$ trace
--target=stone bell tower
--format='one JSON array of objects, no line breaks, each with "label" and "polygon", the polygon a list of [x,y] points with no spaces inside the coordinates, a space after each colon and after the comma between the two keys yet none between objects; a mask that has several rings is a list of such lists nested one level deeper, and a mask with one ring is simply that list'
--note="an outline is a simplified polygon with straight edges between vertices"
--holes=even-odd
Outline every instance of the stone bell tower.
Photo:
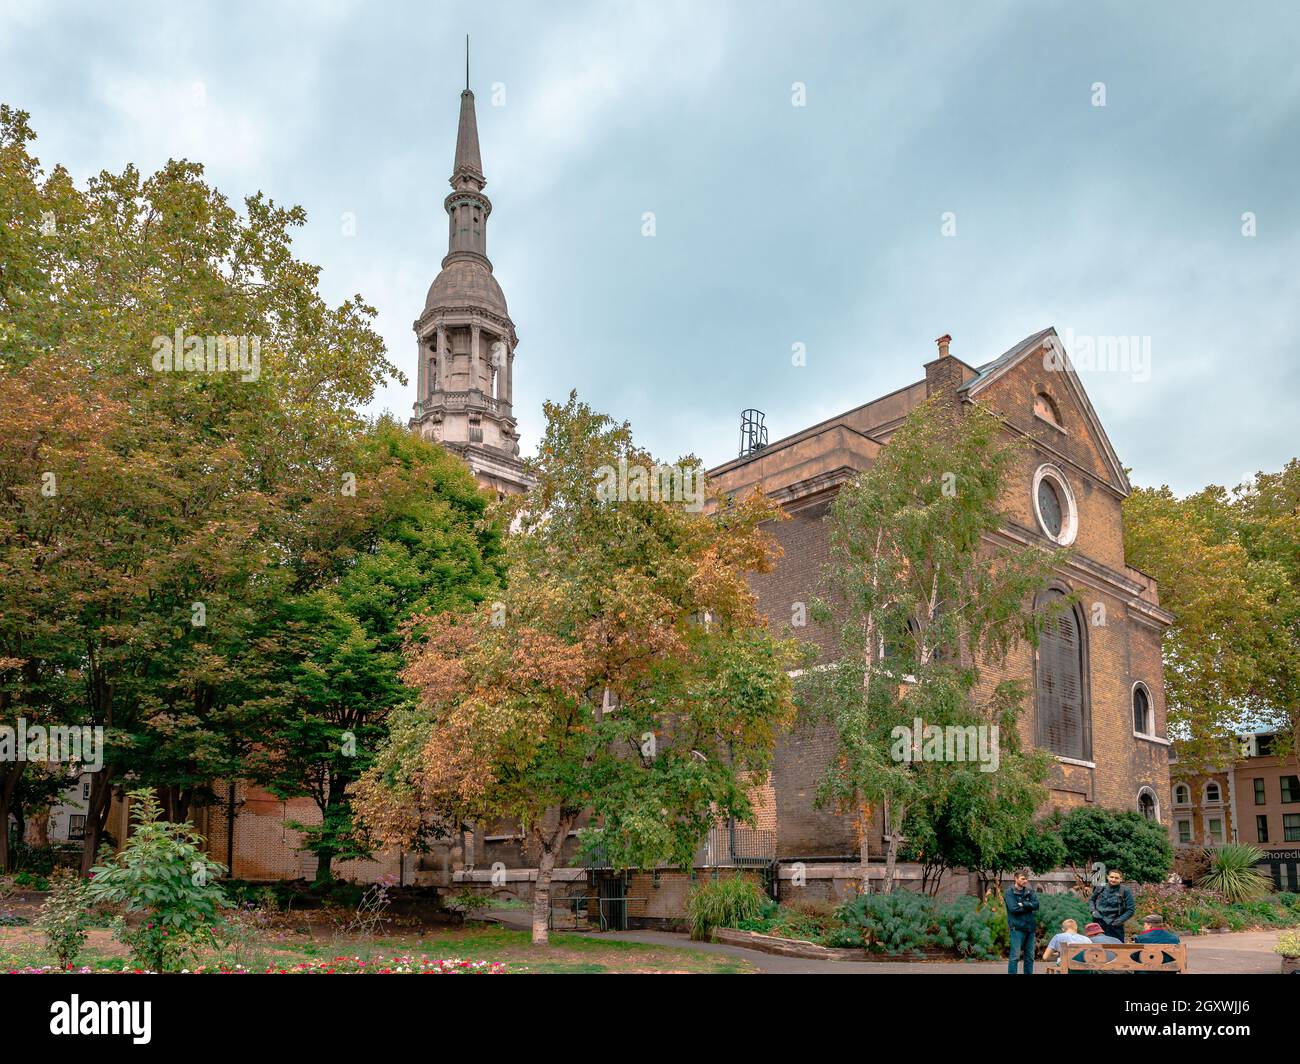
[{"label": "stone bell tower", "polygon": [[443,203],[449,219],[448,251],[427,296],[423,311],[414,324],[418,351],[417,396],[410,428],[465,458],[480,484],[502,494],[521,493],[530,486],[519,457],[519,438],[512,410],[513,363],[518,339],[501,287],[494,277],[486,246],[486,227],[493,206],[483,191],[487,183],[482,170],[473,93],[469,90],[462,91],[451,191]]}]

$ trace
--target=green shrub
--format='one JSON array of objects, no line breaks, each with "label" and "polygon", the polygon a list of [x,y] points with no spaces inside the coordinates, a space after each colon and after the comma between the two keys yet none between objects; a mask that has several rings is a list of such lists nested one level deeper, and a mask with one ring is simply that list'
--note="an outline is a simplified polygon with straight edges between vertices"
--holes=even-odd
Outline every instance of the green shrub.
[{"label": "green shrub", "polygon": [[49,891],[50,883],[46,876],[24,870],[17,873],[13,878],[13,883],[19,888],[39,892]]},{"label": "green shrub", "polygon": [[55,874],[50,894],[41,907],[35,925],[43,934],[48,948],[61,968],[71,967],[84,946],[90,925],[90,905],[88,895],[89,884],[78,873],[60,868]]},{"label": "green shrub", "polygon": [[826,935],[822,944],[834,948],[862,948],[864,943],[861,929],[855,928],[836,927],[830,930]]},{"label": "green shrub", "polygon": [[992,937],[993,943],[992,948],[995,954],[1004,956],[1009,955],[1010,945],[1010,937],[1004,896],[1000,889],[993,887],[988,890],[979,904],[979,908]]},{"label": "green shrub", "polygon": [[444,903],[446,907],[462,913],[467,916],[481,912],[492,907],[493,898],[489,895],[472,888],[464,888],[457,893],[447,896]]},{"label": "green shrub", "polygon": [[1060,932],[1062,922],[1067,918],[1075,920],[1082,935],[1084,927],[1092,920],[1089,904],[1072,891],[1060,894],[1038,894],[1040,905],[1037,915],[1037,929],[1048,938]]},{"label": "green shrub", "polygon": [[1078,807],[1067,813],[1058,811],[1047,818],[1045,828],[1059,832],[1065,847],[1068,863],[1077,870],[1090,871],[1096,862],[1121,871],[1133,883],[1159,883],[1167,878],[1173,865],[1174,853],[1164,826],[1133,811],[1118,812],[1095,807]]},{"label": "green shrub", "polygon": [[838,910],[838,917],[844,926],[860,930],[868,949],[899,955],[906,953],[922,954],[924,948],[932,942],[936,928],[936,903],[929,896],[903,890],[884,894],[859,895],[844,902]]},{"label": "green shrub", "polygon": [[51,876],[58,864],[60,853],[68,848],[51,844],[33,845],[24,843],[17,847],[13,866],[16,870],[26,872],[32,876],[47,879]]},{"label": "green shrub", "polygon": [[950,949],[963,956],[986,958],[993,956],[994,935],[990,929],[988,917],[973,898],[959,899],[952,904],[941,906],[927,895],[904,890],[886,894],[860,895],[843,903],[836,914],[846,928],[859,931],[868,948],[897,956],[909,953],[922,956],[925,949]]},{"label": "green shrub", "polygon": [[134,828],[125,847],[107,862],[93,869],[87,896],[93,901],[122,905],[128,915],[117,922],[116,937],[130,949],[137,966],[154,971],[172,970],[200,945],[215,943],[213,931],[219,925],[219,910],[229,904],[216,880],[225,867],[209,860],[199,847],[203,839],[188,825],[165,822],[152,789],[130,791]]},{"label": "green shrub", "polygon": [[961,956],[987,959],[994,956],[995,938],[986,915],[975,898],[964,896],[947,905],[941,906],[938,911],[939,931],[937,945],[954,950]]},{"label": "green shrub", "polygon": [[1209,871],[1198,881],[1197,886],[1220,893],[1230,902],[1234,903],[1259,899],[1272,891],[1271,879],[1256,866],[1265,856],[1257,847],[1245,844],[1227,844],[1209,853]]},{"label": "green shrub", "polygon": [[757,919],[764,910],[765,895],[752,880],[737,876],[699,885],[692,890],[688,898],[688,914],[690,925],[690,938],[708,942],[715,927],[736,928],[743,922]]}]

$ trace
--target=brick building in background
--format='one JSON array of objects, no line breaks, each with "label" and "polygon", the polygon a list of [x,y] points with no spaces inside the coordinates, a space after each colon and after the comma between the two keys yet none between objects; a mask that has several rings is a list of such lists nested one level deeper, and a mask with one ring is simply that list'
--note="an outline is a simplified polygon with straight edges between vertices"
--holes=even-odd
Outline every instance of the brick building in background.
[{"label": "brick building in background", "polygon": [[1300,761],[1295,753],[1284,755],[1275,754],[1276,733],[1264,731],[1244,734],[1225,746],[1222,756],[1207,763],[1181,765],[1176,756],[1171,765],[1171,839],[1180,852],[1238,842],[1255,846],[1266,855],[1262,865],[1279,890],[1300,891]]}]

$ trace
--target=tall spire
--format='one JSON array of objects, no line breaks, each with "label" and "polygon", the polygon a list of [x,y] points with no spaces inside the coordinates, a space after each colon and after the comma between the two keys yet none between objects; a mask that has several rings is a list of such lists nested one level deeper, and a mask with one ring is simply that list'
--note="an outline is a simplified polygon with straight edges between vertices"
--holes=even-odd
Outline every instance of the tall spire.
[{"label": "tall spire", "polygon": [[487,255],[486,228],[493,205],[483,190],[486,182],[482,167],[473,93],[469,86],[468,37],[466,43],[466,85],[460,96],[460,109],[450,193],[443,202],[448,216],[448,251],[426,297],[423,312],[415,323],[418,362],[416,402],[411,427],[464,457],[480,482],[501,494],[525,491],[530,483],[519,458],[519,435],[513,413],[513,365],[518,338],[504,296]]},{"label": "tall spire", "polygon": [[469,38],[467,34],[466,39],[466,86],[462,93],[453,173],[450,180],[453,189],[459,191],[467,190],[480,191],[487,185],[482,170],[473,93],[469,86]]}]

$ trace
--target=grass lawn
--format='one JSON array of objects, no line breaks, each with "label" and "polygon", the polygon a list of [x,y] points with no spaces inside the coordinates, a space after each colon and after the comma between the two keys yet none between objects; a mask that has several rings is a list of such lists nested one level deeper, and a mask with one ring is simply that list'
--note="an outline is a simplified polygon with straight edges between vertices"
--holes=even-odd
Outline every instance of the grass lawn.
[{"label": "grass lawn", "polygon": [[[265,934],[235,955],[230,950],[205,958],[200,964],[223,960],[256,971],[330,960],[339,957],[356,957],[368,962],[399,956],[446,958],[504,963],[507,973],[749,973],[755,969],[747,962],[734,957],[687,949],[616,941],[589,936],[553,933],[550,947],[532,947],[527,932],[489,926],[431,930],[366,938],[318,931],[306,934],[280,931]],[[0,972],[52,964],[39,933],[29,927],[0,928]],[[127,958],[126,950],[105,930],[93,930],[77,967],[120,967]]]}]

